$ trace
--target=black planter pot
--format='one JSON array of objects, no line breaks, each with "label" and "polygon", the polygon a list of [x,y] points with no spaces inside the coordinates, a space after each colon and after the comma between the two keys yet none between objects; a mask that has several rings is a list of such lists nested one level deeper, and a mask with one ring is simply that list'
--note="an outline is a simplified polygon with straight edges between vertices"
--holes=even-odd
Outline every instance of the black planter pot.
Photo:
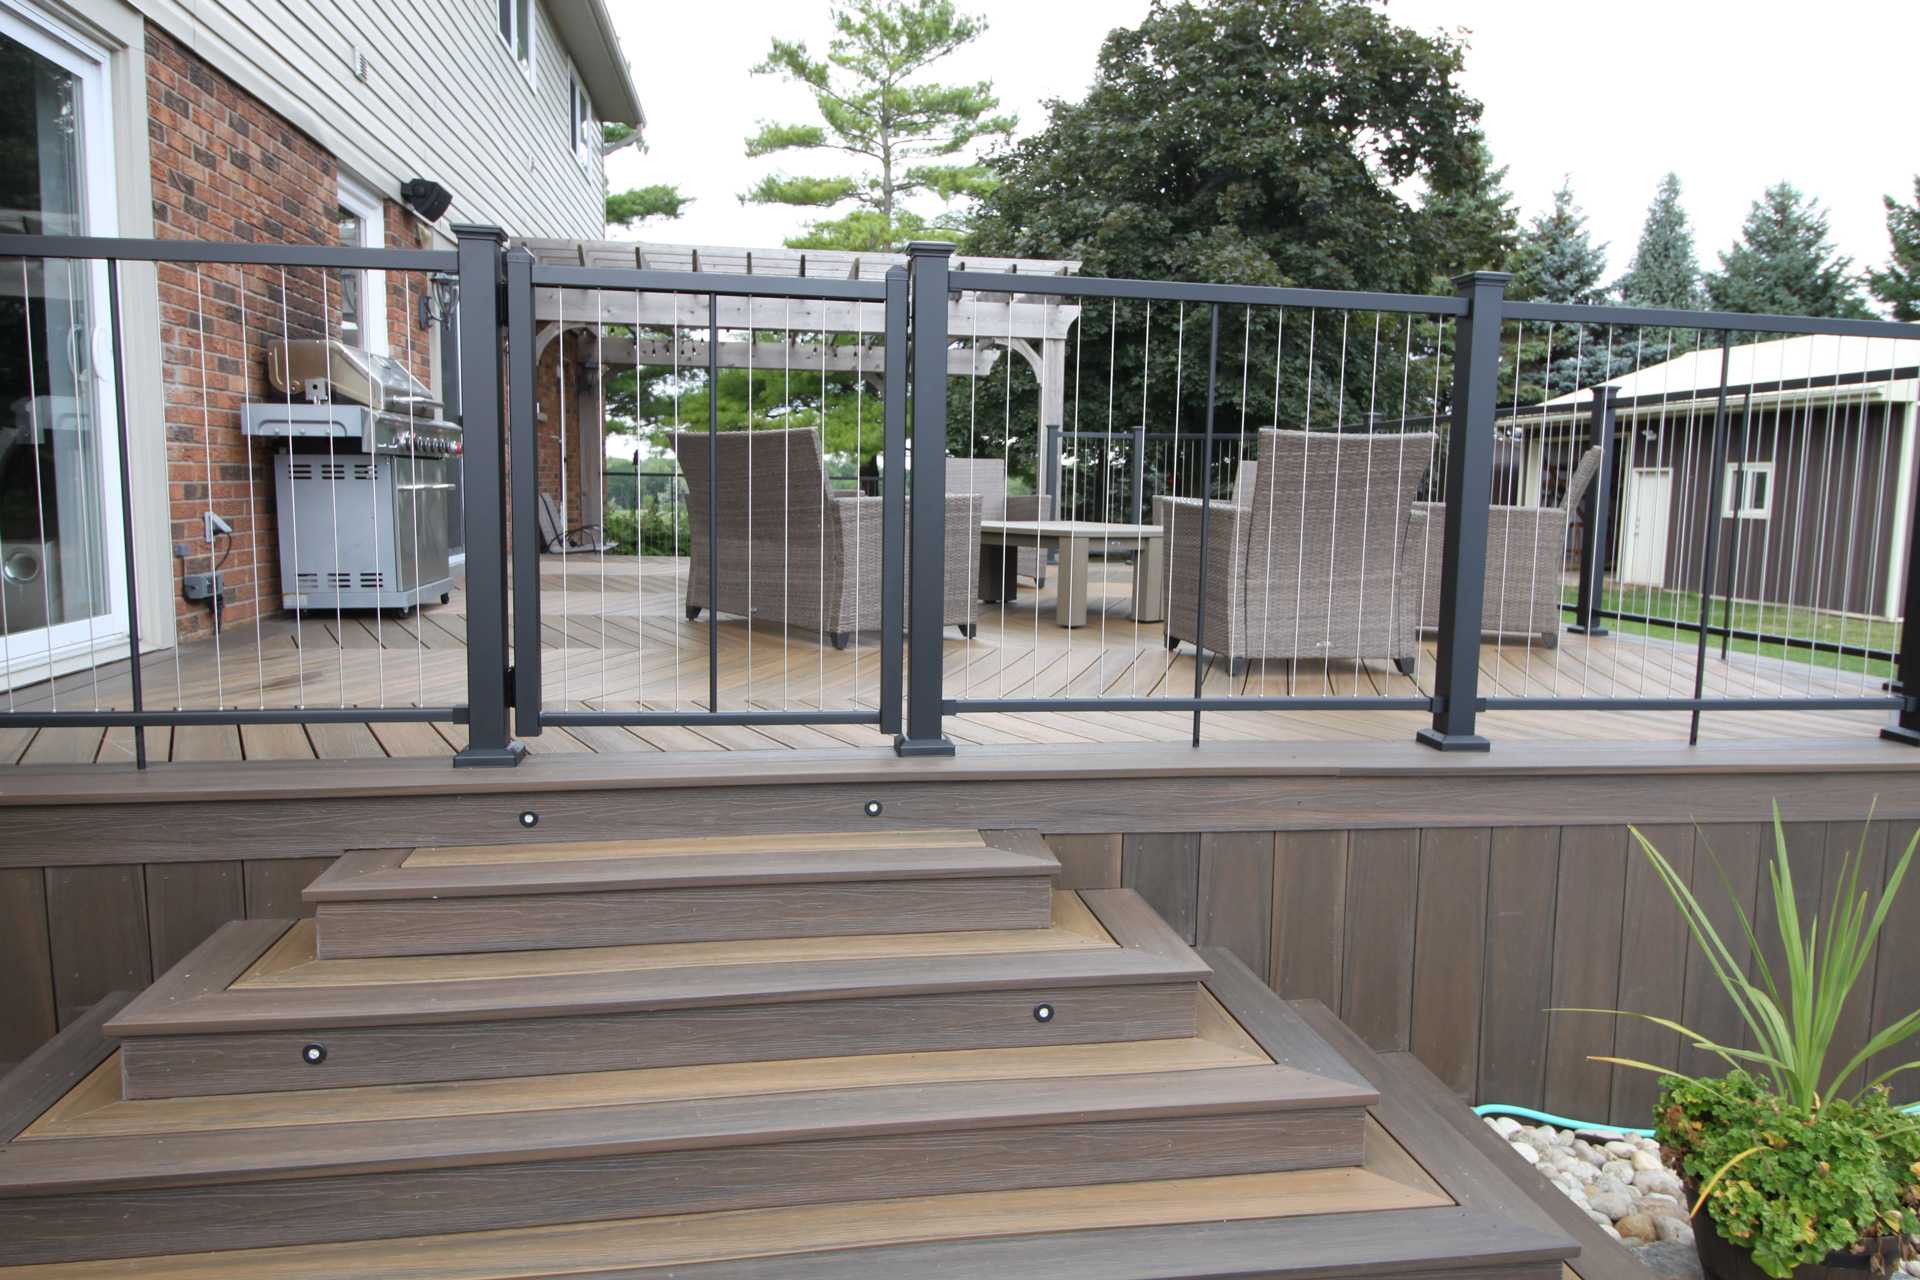
[{"label": "black planter pot", "polygon": [[[1728,1242],[1720,1234],[1708,1208],[1704,1205],[1692,1219],[1697,1252],[1706,1280],[1773,1280],[1754,1261],[1750,1249]],[[1884,1258],[1883,1275],[1897,1272],[1902,1243],[1898,1235],[1878,1238],[1875,1251],[1856,1253],[1845,1250],[1830,1252],[1820,1264],[1802,1264],[1792,1271],[1790,1280],[1864,1280],[1876,1255]]]}]

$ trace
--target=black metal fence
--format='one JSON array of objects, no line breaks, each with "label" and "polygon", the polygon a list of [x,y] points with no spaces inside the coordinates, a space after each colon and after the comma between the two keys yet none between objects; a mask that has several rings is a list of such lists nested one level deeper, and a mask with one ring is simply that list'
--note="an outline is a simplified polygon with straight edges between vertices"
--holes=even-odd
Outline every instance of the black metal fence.
[{"label": "black metal fence", "polygon": [[[950,754],[946,717],[1001,712],[1180,712],[1194,723],[1213,712],[1419,712],[1432,717],[1418,738],[1441,750],[1485,750],[1481,712],[1666,711],[1782,711],[1891,711],[1886,736],[1920,745],[1920,701],[1906,692],[1920,643],[1903,621],[1920,607],[1914,406],[1872,389],[1913,375],[1920,325],[1509,302],[1498,273],[1462,276],[1455,296],[1390,295],[952,270],[950,245],[919,244],[881,280],[541,264],[494,228],[460,227],[457,253],[0,236],[4,262],[103,262],[117,459],[130,458],[120,264],[174,264],[203,306],[160,310],[166,360],[193,364],[202,408],[246,395],[255,340],[306,296],[323,332],[341,304],[326,273],[369,270],[458,283],[458,308],[438,293],[461,439],[465,596],[456,697],[429,697],[427,624],[392,622],[420,672],[408,698],[384,629],[372,639],[380,658],[357,676],[345,608],[290,642],[301,663],[330,650],[336,697],[269,695],[267,605],[255,603],[254,684],[157,706],[139,636],[141,557],[126,466],[97,473],[118,483],[118,545],[74,554],[95,578],[111,569],[125,627],[125,696],[101,689],[102,661],[22,685],[13,661],[0,726],[121,726],[141,735],[161,727],[439,722],[466,726],[456,765],[512,765],[544,727],[866,725],[893,735],[901,755]],[[635,363],[672,358],[676,465],[661,489],[673,541],[617,577],[573,525],[567,421],[543,435],[543,386],[582,387],[616,341]],[[963,296],[1080,306],[1065,402],[1020,407],[1040,425],[1035,504],[1015,509],[1011,372],[998,431],[969,419],[963,490],[948,492],[958,405],[947,394],[957,359],[976,377],[993,362],[980,332],[957,332],[948,305]],[[1127,658],[1102,680],[983,677],[947,652],[949,625],[975,641],[983,597],[1005,635],[1021,577],[1055,573],[1065,647],[1102,547],[1133,563],[1131,610],[1097,613],[1096,643]],[[222,482],[208,429],[204,505],[211,549]],[[836,465],[822,443],[850,405],[859,443]],[[745,410],[724,407],[722,370],[744,369]],[[561,558],[541,514],[558,474]],[[769,333],[787,346],[784,369],[755,366]],[[226,483],[254,504],[249,462]],[[222,569],[210,562],[217,644]],[[303,296],[288,273],[319,273]]]}]

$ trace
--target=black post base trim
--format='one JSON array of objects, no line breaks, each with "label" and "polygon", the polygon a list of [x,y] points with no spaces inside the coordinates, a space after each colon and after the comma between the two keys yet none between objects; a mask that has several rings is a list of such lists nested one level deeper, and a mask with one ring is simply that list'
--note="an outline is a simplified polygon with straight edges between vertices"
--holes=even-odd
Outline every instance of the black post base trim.
[{"label": "black post base trim", "polygon": [[914,739],[901,734],[894,738],[894,749],[898,757],[953,757],[956,753],[956,749],[952,741],[944,736],[931,739]]},{"label": "black post base trim", "polygon": [[1611,634],[1607,628],[1595,625],[1584,626],[1579,624],[1570,624],[1565,628],[1569,633],[1586,635],[1592,637],[1601,637]]},{"label": "black post base trim", "polygon": [[1892,725],[1881,728],[1879,736],[1883,739],[1901,743],[1911,746],[1920,747],[1920,729],[1914,729],[1899,725]]},{"label": "black post base trim", "polygon": [[1449,734],[1427,727],[1416,730],[1416,741],[1443,752],[1489,752],[1491,745],[1489,739],[1473,734]]},{"label": "black post base trim", "polygon": [[508,742],[503,748],[466,748],[457,753],[452,760],[453,767],[516,767],[527,755],[526,744],[517,740]]}]

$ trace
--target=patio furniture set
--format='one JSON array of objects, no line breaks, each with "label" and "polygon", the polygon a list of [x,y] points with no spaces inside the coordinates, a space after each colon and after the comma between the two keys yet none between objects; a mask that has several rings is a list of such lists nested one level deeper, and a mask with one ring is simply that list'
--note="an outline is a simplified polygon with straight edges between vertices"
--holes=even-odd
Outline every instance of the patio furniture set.
[{"label": "patio furniture set", "polygon": [[[1267,430],[1259,432],[1259,461],[1241,461],[1230,501],[1156,496],[1152,525],[1053,519],[1050,497],[1009,494],[1002,459],[948,459],[943,622],[972,637],[981,608],[1015,602],[1022,576],[1043,590],[1051,567],[1055,580],[1054,623],[1063,628],[1085,627],[1091,558],[1124,554],[1132,560],[1131,617],[1137,623],[1164,623],[1167,648],[1193,642],[1234,659],[1382,659],[1411,674],[1421,633],[1437,626],[1444,504],[1416,500],[1439,439],[1432,432],[1381,434]],[[673,439],[687,482],[691,544],[684,613],[692,621],[708,610],[818,632],[841,650],[857,632],[880,627],[883,499],[832,488],[819,432],[805,428],[718,434],[683,432]],[[1490,634],[1532,636],[1552,648],[1560,627],[1560,584],[1570,518],[1599,464],[1598,448],[1581,457],[1559,507],[1491,507],[1484,619]]]}]

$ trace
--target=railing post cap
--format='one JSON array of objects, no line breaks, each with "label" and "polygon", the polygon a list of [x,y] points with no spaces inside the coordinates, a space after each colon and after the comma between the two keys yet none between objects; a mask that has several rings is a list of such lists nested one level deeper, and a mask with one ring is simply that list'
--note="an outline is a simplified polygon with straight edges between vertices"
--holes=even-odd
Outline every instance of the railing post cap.
[{"label": "railing post cap", "polygon": [[947,241],[914,241],[907,244],[907,253],[911,256],[937,256],[950,257],[956,252],[957,244]]},{"label": "railing post cap", "polygon": [[1494,271],[1475,271],[1452,277],[1452,283],[1463,293],[1472,288],[1487,287],[1497,287],[1502,289],[1515,278],[1513,273]]},{"label": "railing post cap", "polygon": [[499,243],[504,243],[508,240],[507,232],[501,227],[488,224],[470,224],[458,223],[450,225],[449,230],[458,239],[489,239]]}]

